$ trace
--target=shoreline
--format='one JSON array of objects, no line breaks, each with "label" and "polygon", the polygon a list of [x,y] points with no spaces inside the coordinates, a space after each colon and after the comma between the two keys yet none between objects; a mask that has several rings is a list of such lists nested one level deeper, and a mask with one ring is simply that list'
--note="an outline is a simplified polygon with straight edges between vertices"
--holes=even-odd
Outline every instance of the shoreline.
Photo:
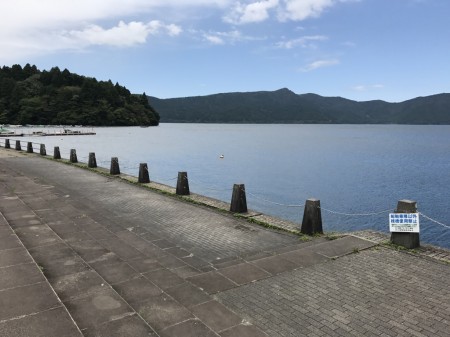
[{"label": "shoreline", "polygon": [[[55,159],[50,155],[43,156],[36,153],[28,153],[11,149],[6,149],[0,146],[0,159],[4,156],[8,157],[21,156],[34,156],[68,165],[73,166],[115,179],[119,179],[127,183],[143,188],[149,189],[155,192],[190,203],[232,215],[263,227],[283,232],[287,232],[296,235],[308,242],[309,237],[300,233],[299,228],[299,224],[286,220],[249,209],[247,213],[233,213],[229,210],[230,204],[223,201],[191,192],[190,195],[181,196],[176,194],[176,188],[160,183],[152,181],[149,183],[138,183],[138,177],[123,173],[116,175],[110,175],[109,169],[103,167],[89,168],[87,163],[79,162],[73,163],[68,159]],[[379,244],[410,253],[450,264],[450,249],[429,244],[421,244],[420,248],[412,249],[407,249],[402,247],[398,247],[390,243],[390,234],[372,230],[361,230],[363,231],[328,232],[324,231],[323,236],[332,240],[335,238],[350,235]]]}]

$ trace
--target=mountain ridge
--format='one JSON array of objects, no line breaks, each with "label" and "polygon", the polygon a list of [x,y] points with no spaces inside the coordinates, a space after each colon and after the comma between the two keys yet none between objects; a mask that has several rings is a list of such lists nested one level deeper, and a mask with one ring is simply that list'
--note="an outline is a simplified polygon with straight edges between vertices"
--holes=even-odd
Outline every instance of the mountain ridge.
[{"label": "mountain ridge", "polygon": [[327,97],[312,93],[297,94],[286,87],[273,91],[238,92],[222,93],[209,95],[162,99],[155,97],[149,97],[150,104],[160,113],[161,122],[200,123],[256,123],[355,124],[450,124],[450,93],[443,93],[427,96],[421,96],[401,102],[392,103],[381,100],[356,101],[340,97]]}]

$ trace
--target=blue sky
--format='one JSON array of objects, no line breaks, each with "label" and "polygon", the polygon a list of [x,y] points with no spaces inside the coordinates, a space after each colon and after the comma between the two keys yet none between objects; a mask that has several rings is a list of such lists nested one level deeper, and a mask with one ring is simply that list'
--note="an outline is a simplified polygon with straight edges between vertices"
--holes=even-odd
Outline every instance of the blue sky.
[{"label": "blue sky", "polygon": [[339,96],[360,101],[379,99],[394,102],[450,91],[450,0],[168,0],[0,0],[0,65],[33,64],[43,70],[56,66],[83,75],[120,83],[134,92],[164,98],[206,95],[224,92],[274,90],[286,87],[299,94],[312,92],[325,96]]}]

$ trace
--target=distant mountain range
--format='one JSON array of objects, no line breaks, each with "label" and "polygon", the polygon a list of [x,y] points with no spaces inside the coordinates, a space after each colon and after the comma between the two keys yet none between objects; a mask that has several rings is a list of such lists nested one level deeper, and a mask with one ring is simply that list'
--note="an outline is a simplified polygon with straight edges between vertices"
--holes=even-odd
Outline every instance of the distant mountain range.
[{"label": "distant mountain range", "polygon": [[339,97],[325,97],[314,94],[297,94],[285,88],[274,91],[224,93],[204,96],[164,99],[149,97],[150,105],[159,113],[161,122],[212,123],[283,123],[346,124],[450,124],[450,94],[446,93],[423,97],[419,97],[399,103],[391,103],[379,100],[359,102]]}]

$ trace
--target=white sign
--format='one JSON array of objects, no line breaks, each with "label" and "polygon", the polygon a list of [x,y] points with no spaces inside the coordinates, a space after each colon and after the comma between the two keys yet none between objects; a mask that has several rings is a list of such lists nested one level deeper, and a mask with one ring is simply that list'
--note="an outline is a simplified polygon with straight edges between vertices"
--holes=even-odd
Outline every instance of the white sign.
[{"label": "white sign", "polygon": [[419,233],[419,213],[389,213],[389,222],[390,232],[406,232]]}]

